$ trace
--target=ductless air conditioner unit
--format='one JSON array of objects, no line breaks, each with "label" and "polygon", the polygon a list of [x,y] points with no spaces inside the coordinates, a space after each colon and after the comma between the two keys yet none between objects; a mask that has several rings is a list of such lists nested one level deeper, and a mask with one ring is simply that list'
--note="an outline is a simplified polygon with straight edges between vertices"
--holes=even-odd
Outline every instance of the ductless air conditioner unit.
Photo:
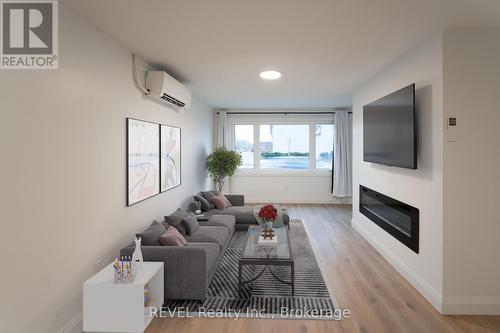
[{"label": "ductless air conditioner unit", "polygon": [[146,80],[146,86],[149,91],[149,96],[160,99],[170,105],[173,105],[182,108],[190,108],[192,92],[186,87],[164,71],[149,71]]}]

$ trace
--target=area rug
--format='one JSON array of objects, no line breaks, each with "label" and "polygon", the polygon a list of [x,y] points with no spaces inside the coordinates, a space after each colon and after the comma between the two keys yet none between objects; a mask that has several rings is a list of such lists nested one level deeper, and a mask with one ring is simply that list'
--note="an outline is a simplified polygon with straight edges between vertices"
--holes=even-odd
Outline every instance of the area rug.
[{"label": "area rug", "polygon": [[[247,318],[298,319],[312,319],[337,320],[338,306],[324,279],[321,269],[317,262],[302,219],[290,219],[290,235],[295,263],[295,295],[291,297],[291,287],[281,283],[274,278],[268,270],[255,281],[243,286],[242,293],[238,295],[238,261],[243,252],[246,239],[247,231],[236,231],[221,261],[208,290],[208,296],[203,302],[183,300],[168,300],[164,305],[164,312],[169,317],[190,317]],[[271,267],[275,275],[285,281],[290,281],[290,267]],[[243,272],[244,280],[250,280],[255,273],[262,270],[263,266],[244,266]]]}]

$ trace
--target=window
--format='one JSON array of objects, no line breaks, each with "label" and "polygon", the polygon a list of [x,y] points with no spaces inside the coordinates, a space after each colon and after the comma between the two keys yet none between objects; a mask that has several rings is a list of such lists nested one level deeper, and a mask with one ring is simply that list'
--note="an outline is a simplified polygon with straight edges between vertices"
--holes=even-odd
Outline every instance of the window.
[{"label": "window", "polygon": [[315,126],[316,150],[315,148],[316,158],[316,169],[332,169],[334,138],[334,128],[333,124],[316,124]]},{"label": "window", "polygon": [[235,135],[234,148],[237,152],[241,153],[243,159],[243,163],[239,168],[246,169],[252,169],[254,166],[254,125],[235,125]]},{"label": "window", "polygon": [[229,147],[242,154],[243,163],[239,170],[250,171],[285,172],[298,172],[319,171],[326,172],[332,168],[335,129],[333,123],[332,114],[314,114],[308,115],[300,114],[244,114],[232,113],[228,118],[230,142]]},{"label": "window", "polygon": [[260,155],[260,169],[309,169],[309,125],[266,125],[260,125],[260,137],[259,141]]}]

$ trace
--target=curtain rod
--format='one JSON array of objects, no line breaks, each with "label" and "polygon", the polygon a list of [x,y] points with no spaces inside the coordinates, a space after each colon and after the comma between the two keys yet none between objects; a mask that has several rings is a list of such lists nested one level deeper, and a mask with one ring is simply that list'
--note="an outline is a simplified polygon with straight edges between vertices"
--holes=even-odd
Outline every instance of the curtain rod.
[{"label": "curtain rod", "polygon": [[[240,114],[245,115],[293,115],[321,115],[325,114],[326,115],[331,114],[335,114],[335,111],[329,112],[296,112],[290,111],[292,112],[227,112],[228,115],[236,115]],[[349,114],[352,114],[352,111],[348,111]],[[215,113],[220,114],[220,110]]]}]

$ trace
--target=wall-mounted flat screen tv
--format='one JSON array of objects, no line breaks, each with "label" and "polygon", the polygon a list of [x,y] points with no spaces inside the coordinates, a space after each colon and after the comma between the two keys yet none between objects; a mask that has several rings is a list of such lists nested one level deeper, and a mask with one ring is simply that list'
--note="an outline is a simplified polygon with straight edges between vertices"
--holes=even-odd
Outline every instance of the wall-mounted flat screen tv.
[{"label": "wall-mounted flat screen tv", "polygon": [[363,107],[363,123],[364,161],[386,165],[411,169],[417,169],[417,146],[415,104],[415,83],[408,86],[368,104]]}]

